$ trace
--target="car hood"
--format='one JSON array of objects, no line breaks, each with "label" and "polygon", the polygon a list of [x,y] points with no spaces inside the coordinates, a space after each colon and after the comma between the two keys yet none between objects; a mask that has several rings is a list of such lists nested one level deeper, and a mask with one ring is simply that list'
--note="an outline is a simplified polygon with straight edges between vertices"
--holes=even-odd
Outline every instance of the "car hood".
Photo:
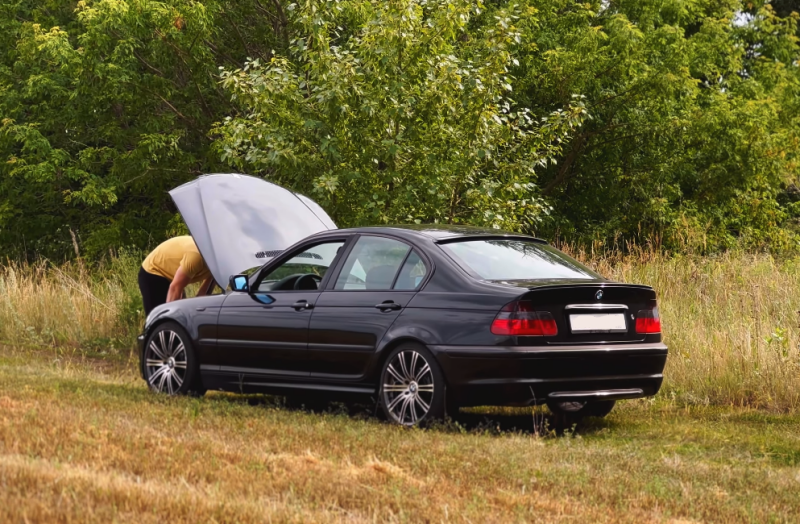
[{"label": "car hood", "polygon": [[262,264],[269,258],[311,234],[337,228],[334,223],[323,209],[311,199],[259,178],[238,174],[210,174],[201,177],[173,189],[169,192],[184,220],[216,282],[224,289],[230,276]]}]

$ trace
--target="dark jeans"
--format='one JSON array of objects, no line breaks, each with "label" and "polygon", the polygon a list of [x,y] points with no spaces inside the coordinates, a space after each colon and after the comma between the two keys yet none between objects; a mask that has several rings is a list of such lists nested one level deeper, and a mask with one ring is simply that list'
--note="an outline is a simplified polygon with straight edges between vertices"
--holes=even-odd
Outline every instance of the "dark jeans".
[{"label": "dark jeans", "polygon": [[149,273],[141,266],[138,276],[138,282],[144,305],[145,315],[148,315],[157,306],[166,303],[168,293],[171,281],[163,277]]}]

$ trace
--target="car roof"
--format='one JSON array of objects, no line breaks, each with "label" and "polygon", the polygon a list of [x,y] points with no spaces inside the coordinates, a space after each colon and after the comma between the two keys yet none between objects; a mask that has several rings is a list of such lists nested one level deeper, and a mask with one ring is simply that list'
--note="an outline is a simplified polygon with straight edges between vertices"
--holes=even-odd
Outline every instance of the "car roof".
[{"label": "car roof", "polygon": [[471,237],[480,238],[514,238],[546,244],[545,240],[531,236],[497,229],[460,225],[426,224],[403,224],[401,225],[373,226],[334,230],[319,233],[313,236],[326,236],[344,232],[351,233],[363,233],[386,234],[402,237],[426,237],[438,242],[446,243]]}]

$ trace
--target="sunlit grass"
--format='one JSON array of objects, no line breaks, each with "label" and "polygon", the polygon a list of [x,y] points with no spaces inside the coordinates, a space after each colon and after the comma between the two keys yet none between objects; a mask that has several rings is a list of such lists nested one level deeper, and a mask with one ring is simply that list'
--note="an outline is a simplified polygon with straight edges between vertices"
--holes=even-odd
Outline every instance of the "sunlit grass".
[{"label": "sunlit grass", "polygon": [[285,408],[279,398],[211,393],[203,398],[169,398],[149,392],[129,364],[76,357],[53,358],[51,352],[0,348],[0,522],[365,522],[386,521],[409,522],[792,522],[800,505],[799,417],[742,408],[680,405],[669,399],[623,402],[606,420],[595,420],[562,438],[534,433],[531,410],[481,410],[480,414],[462,414],[458,421],[425,430],[408,430],[379,421],[363,408],[312,413]]},{"label": "sunlit grass", "polygon": [[[633,255],[576,253],[577,257],[596,268],[601,274],[618,281],[653,285],[658,293],[665,340],[670,349],[662,395],[693,405],[733,405],[780,411],[795,410],[800,404],[800,337],[798,331],[800,304],[800,260],[776,260],[768,255],[727,254],[714,257],[664,257],[648,250],[634,251]],[[0,265],[0,340],[7,344],[56,347],[60,350],[100,353],[128,357],[143,319],[136,278],[141,256],[128,254],[91,269],[79,264],[55,265],[45,263]]]},{"label": "sunlit grass", "polygon": [[632,255],[594,256],[578,254],[605,276],[618,281],[652,285],[658,293],[664,339],[670,350],[662,394],[676,397],[685,403],[748,406],[788,411],[798,409],[800,402],[800,261],[793,259],[779,261],[768,255],[725,254],[714,257],[663,257],[651,252],[642,251]]}]

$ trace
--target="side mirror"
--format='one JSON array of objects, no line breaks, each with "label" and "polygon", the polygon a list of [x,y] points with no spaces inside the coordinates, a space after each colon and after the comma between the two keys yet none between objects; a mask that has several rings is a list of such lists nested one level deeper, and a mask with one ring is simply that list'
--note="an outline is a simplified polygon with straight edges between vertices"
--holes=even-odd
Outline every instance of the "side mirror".
[{"label": "side mirror", "polygon": [[237,275],[232,275],[229,280],[230,286],[233,291],[247,292],[249,291],[248,280],[248,276],[241,274]]}]

